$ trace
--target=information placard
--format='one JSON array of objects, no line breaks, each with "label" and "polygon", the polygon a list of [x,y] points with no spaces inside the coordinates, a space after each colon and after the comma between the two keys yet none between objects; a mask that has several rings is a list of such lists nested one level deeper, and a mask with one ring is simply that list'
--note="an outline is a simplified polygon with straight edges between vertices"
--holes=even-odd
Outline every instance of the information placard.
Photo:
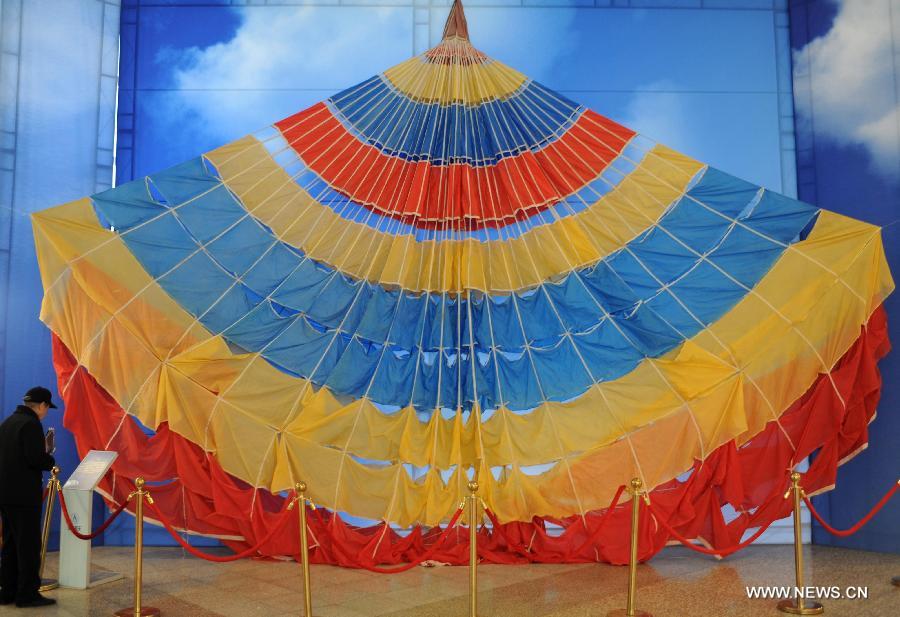
[{"label": "information placard", "polygon": [[[79,533],[88,534],[93,529],[92,522],[93,492],[118,456],[117,452],[90,450],[63,487],[63,493],[73,526]],[[92,576],[90,559],[91,547],[90,541],[80,539],[71,533],[65,521],[60,519],[60,567],[59,584],[64,587],[83,589],[122,578],[120,574],[108,573]]]},{"label": "information placard", "polygon": [[68,489],[92,491],[105,475],[119,454],[113,451],[101,451],[91,450],[81,462],[65,484],[63,488]]}]

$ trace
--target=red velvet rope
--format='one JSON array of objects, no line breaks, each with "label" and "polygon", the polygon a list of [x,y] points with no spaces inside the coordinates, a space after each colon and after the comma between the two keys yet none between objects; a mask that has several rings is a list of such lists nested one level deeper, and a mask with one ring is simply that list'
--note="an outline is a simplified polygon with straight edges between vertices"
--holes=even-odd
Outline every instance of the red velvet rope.
[{"label": "red velvet rope", "polygon": [[[449,535],[450,531],[455,528],[463,512],[463,508],[460,506],[454,514],[447,526],[435,541],[430,548],[412,562],[404,565],[388,568],[380,568],[368,565],[362,560],[358,560],[358,565],[362,568],[372,572],[383,574],[390,574],[401,573],[412,569],[429,559],[444,542]],[[335,542],[335,549],[339,549],[339,544]]]},{"label": "red velvet rope", "polygon": [[83,534],[77,531],[70,517],[62,488],[58,488],[57,491],[59,498],[61,510],[63,517],[70,532],[76,537],[82,540],[91,540],[101,535],[122,512],[127,505],[128,500],[117,506],[108,519],[93,532],[89,534]]},{"label": "red velvet rope", "polygon": [[[196,549],[183,539],[178,531],[170,523],[154,503],[148,502],[148,506],[151,511],[169,533],[183,548],[196,557],[213,562],[222,563],[236,561],[257,553],[260,548],[274,537],[276,533],[280,532],[291,516],[287,514],[287,506],[279,513],[280,519],[276,524],[272,526],[266,536],[255,545],[239,553],[227,556],[220,556],[207,554]],[[285,504],[290,504],[292,500],[287,500]],[[300,508],[306,506],[298,502]]]},{"label": "red velvet rope", "polygon": [[[496,516],[490,509],[485,506],[485,514],[491,522],[492,526],[492,533],[496,534],[506,541],[511,545],[511,544],[503,529],[502,524]],[[514,548],[521,548],[523,547],[517,546]]]},{"label": "red velvet rope", "polygon": [[619,500],[625,489],[625,485],[620,485],[616,492],[612,501],[598,523],[594,533],[589,537],[574,551],[567,551],[566,556],[577,555],[588,546],[595,543],[604,525],[618,504]]},{"label": "red velvet rope", "polygon": [[816,510],[808,497],[804,494],[803,499],[814,518],[831,534],[841,537],[847,537],[857,532],[864,526],[881,510],[900,487],[900,482],[895,482],[893,486],[869,512],[858,522],[848,529],[844,530],[837,529],[829,525]]},{"label": "red velvet rope", "polygon": [[757,540],[769,527],[773,521],[771,521],[762,526],[750,537],[746,540],[730,547],[723,549],[712,549],[696,545],[690,540],[686,538],[669,525],[662,516],[658,513],[653,505],[649,504],[648,506],[654,518],[669,534],[686,547],[699,553],[724,557],[745,548]]},{"label": "red velvet rope", "polygon": [[[759,529],[747,539],[732,546],[724,549],[715,549],[698,546],[692,541],[682,535],[667,523],[664,516],[661,516],[652,503],[648,501],[647,505],[654,518],[672,537],[685,546],[690,549],[703,554],[725,557],[745,548],[754,542],[770,527],[774,520],[770,521],[759,527]],[[783,486],[776,485],[774,490],[758,509],[767,508],[773,500],[779,496],[783,490]]]}]

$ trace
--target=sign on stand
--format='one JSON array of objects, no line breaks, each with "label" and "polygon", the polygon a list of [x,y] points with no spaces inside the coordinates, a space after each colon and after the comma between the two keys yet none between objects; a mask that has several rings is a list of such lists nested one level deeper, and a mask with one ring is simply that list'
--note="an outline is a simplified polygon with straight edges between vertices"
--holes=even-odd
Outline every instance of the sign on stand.
[{"label": "sign on stand", "polygon": [[[89,534],[92,530],[92,514],[93,492],[118,456],[117,452],[90,450],[62,488],[68,510],[74,526],[80,534]],[[91,541],[79,539],[70,532],[65,521],[61,519],[59,584],[63,587],[84,589],[123,578],[122,574],[106,572],[92,576],[91,567]]]}]

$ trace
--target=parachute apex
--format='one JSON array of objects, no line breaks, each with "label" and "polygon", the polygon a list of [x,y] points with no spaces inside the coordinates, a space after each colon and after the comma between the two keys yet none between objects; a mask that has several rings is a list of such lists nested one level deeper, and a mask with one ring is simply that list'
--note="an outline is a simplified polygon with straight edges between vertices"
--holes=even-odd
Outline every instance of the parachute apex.
[{"label": "parachute apex", "polygon": [[463,6],[461,0],[454,0],[444,28],[442,39],[446,40],[447,38],[458,37],[464,39],[469,40],[468,28]]}]

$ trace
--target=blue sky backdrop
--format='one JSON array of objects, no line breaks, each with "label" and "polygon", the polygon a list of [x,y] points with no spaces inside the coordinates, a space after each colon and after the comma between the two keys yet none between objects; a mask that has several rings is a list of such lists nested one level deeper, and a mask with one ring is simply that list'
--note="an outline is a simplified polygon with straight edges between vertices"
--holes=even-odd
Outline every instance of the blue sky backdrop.
[{"label": "blue sky backdrop", "polygon": [[[784,181],[778,95],[790,102],[789,50],[776,45],[776,27],[784,12],[775,10],[596,9],[592,8],[471,6],[466,8],[472,41],[479,49],[587,106],[683,152],[772,189],[792,193],[795,187]],[[133,168],[124,160],[119,181],[157,171],[263,127],[404,60],[438,42],[448,8],[441,6],[419,9],[412,6],[164,6],[147,4],[138,8]]]},{"label": "blue sky backdrop", "polygon": [[[797,129],[798,181],[800,198],[831,210],[880,225],[888,261],[896,280],[900,271],[900,69],[896,33],[900,33],[900,14],[896,0],[803,0],[792,3],[790,14]],[[877,420],[871,426],[869,448],[841,468],[836,489],[817,498],[816,506],[835,527],[848,528],[866,514],[875,499],[897,480],[897,445],[900,433],[900,355],[895,350],[879,364],[884,380]],[[844,539],[833,537],[817,525],[813,525],[813,542],[871,550],[900,552],[900,504],[895,499],[860,533]],[[889,319],[890,337],[895,346],[900,338],[900,293],[895,292],[885,303]]]}]

